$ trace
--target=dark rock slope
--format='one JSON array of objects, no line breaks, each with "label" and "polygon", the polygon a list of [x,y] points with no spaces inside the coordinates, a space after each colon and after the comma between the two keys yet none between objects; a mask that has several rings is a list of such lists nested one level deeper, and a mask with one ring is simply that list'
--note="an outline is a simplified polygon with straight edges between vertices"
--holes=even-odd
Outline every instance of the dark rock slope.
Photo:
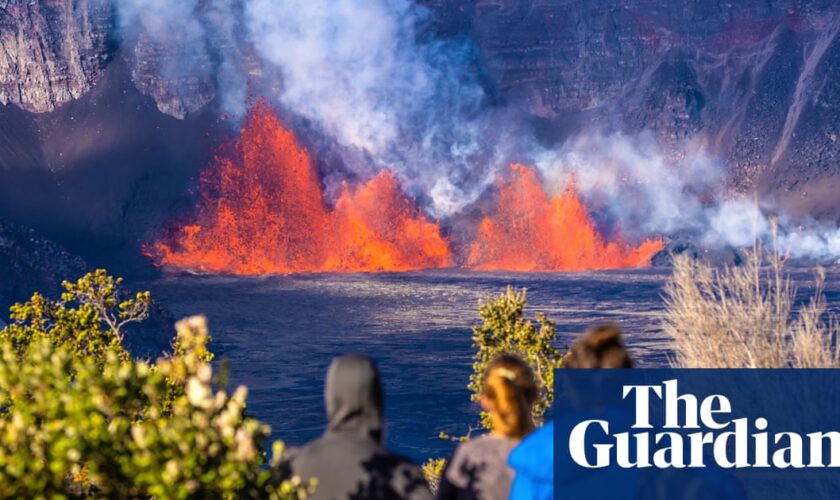
[{"label": "dark rock slope", "polygon": [[[0,220],[0,329],[9,321],[8,309],[13,303],[27,300],[36,290],[53,299],[60,293],[60,282],[77,278],[92,270],[91,266],[82,259],[59,245],[43,237],[34,230]],[[170,312],[158,304],[154,304],[147,320],[140,324],[130,326],[126,333],[126,344],[130,351],[137,356],[147,358],[156,357],[170,348],[170,341],[174,319]],[[128,293],[131,289],[131,285],[125,287]]]},{"label": "dark rock slope", "polygon": [[[556,141],[586,126],[632,133],[651,131],[670,154],[679,155],[688,148],[704,146],[727,163],[732,190],[774,197],[791,211],[836,220],[840,217],[840,61],[840,4],[833,0],[521,0],[421,0],[438,14],[434,28],[444,35],[465,34],[476,44],[485,86],[495,102],[519,107],[535,118],[544,141]],[[211,10],[234,2],[198,2],[200,30],[186,23],[163,27],[174,37],[183,36],[182,43],[165,45],[139,20],[129,30],[121,29],[114,0],[0,0],[0,102],[7,105],[0,113],[0,150],[1,179],[36,177],[46,184],[73,165],[97,163],[93,151],[112,148],[107,167],[137,163],[134,148],[106,142],[112,135],[129,142],[142,125],[156,120],[146,114],[145,101],[133,107],[144,111],[143,120],[129,120],[119,104],[100,96],[129,95],[133,103],[139,94],[153,103],[152,111],[165,113],[158,129],[177,145],[189,142],[176,134],[195,128],[172,125],[170,117],[204,120],[219,96],[218,66],[224,61],[239,60],[246,78],[260,72],[252,48],[237,46],[246,39],[237,23],[241,14]],[[76,120],[87,115],[86,124],[97,129],[99,136],[84,135]],[[185,52],[194,56],[192,65],[178,65]],[[115,116],[119,107],[120,119],[100,123],[101,115]],[[129,81],[113,83],[116,75],[128,75]],[[52,172],[32,173],[35,164]],[[125,198],[113,197],[118,211]],[[73,196],[66,182],[63,196]],[[43,119],[25,117],[38,112]],[[19,147],[29,140],[35,147]],[[0,190],[9,192],[10,180]]]},{"label": "dark rock slope", "polygon": [[593,0],[521,1],[483,0],[428,0],[428,5],[442,13],[457,14],[459,22],[441,20],[443,31],[468,31],[477,43],[483,63],[501,97],[556,125],[555,130],[575,130],[569,123],[633,132],[650,129],[674,154],[699,142],[726,160],[733,189],[743,192],[755,189],[781,198],[790,208],[835,219],[840,213],[840,204],[834,195],[840,186],[840,4],[832,1],[795,1],[706,0],[686,2]]},{"label": "dark rock slope", "polygon": [[88,267],[84,260],[70,253],[60,246],[42,237],[33,230],[0,221],[0,321],[7,320],[6,308],[13,302],[23,300],[34,291],[41,291],[48,294],[56,291],[60,282],[65,279],[70,279],[80,276],[86,272]]}]

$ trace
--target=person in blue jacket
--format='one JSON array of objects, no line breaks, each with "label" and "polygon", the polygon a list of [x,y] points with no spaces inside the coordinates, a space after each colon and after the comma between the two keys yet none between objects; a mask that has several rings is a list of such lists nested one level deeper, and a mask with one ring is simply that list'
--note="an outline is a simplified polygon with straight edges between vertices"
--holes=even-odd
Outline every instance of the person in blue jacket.
[{"label": "person in blue jacket", "polygon": [[525,438],[517,447],[513,449],[508,458],[508,465],[516,472],[510,493],[510,500],[553,500],[554,434],[554,422],[549,422]]},{"label": "person in blue jacket", "polygon": [[[509,455],[508,464],[515,472],[514,480],[511,487],[510,500],[548,500],[554,498],[555,461],[554,452],[554,422],[550,422],[528,435]],[[606,324],[591,329],[574,343],[564,361],[563,366],[569,368],[632,368],[633,363],[621,340],[621,331],[616,325]],[[590,477],[566,477],[563,470],[559,479],[563,482],[575,483],[575,487],[580,488],[605,487],[595,473]],[[621,477],[620,482],[632,483],[635,479]],[[561,418],[570,416],[557,416]]]},{"label": "person in blue jacket", "polygon": [[[576,386],[566,388],[565,398],[574,404],[560,405],[565,409],[551,422],[526,436],[508,455],[508,464],[515,474],[510,493],[510,500],[547,500],[555,498],[555,479],[558,489],[557,498],[627,500],[678,500],[684,498],[712,498],[720,500],[743,500],[746,495],[740,482],[729,472],[713,468],[694,470],[648,470],[610,468],[604,469],[583,469],[572,465],[568,456],[561,452],[560,456],[555,456],[554,431],[564,433],[576,423],[589,418],[602,418],[611,422],[613,427],[629,429],[632,424],[632,416],[623,408],[598,404],[599,390],[594,386],[586,390]],[[615,325],[605,325],[591,329],[573,344],[563,363],[563,368],[633,368],[633,362],[621,341],[621,330]],[[608,379],[602,374],[599,384],[606,384]],[[599,414],[590,416],[585,413],[598,409]]]}]

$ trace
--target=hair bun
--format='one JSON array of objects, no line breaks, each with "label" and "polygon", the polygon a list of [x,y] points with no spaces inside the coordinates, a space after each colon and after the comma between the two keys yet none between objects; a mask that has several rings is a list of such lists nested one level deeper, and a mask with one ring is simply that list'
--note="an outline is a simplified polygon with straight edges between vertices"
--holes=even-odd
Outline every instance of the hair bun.
[{"label": "hair bun", "polygon": [[583,338],[584,343],[596,350],[602,350],[606,347],[621,347],[621,331],[618,326],[609,324],[611,325],[606,325],[595,327]]},{"label": "hair bun", "polygon": [[572,368],[629,368],[633,366],[632,360],[627,353],[621,340],[621,328],[614,324],[604,324],[592,328],[584,335],[574,342],[564,362],[565,366]]}]

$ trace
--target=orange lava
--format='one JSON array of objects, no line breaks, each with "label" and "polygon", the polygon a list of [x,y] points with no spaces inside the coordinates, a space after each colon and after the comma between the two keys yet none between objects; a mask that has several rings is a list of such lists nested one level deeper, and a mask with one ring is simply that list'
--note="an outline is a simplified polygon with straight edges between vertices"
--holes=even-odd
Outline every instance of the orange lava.
[{"label": "orange lava", "polygon": [[[168,236],[145,248],[156,264],[207,273],[252,274],[281,274],[301,272],[358,272],[401,271],[454,266],[451,246],[436,223],[429,220],[403,191],[396,177],[386,170],[360,186],[345,186],[333,209],[324,200],[319,175],[307,151],[300,146],[292,132],[284,127],[267,104],[261,101],[249,112],[249,118],[227,154],[220,154],[201,178],[201,199],[193,221],[172,230]],[[575,271],[646,266],[652,255],[664,247],[661,240],[646,240],[637,248],[619,238],[608,242],[599,234],[572,181],[562,194],[549,197],[533,169],[515,163],[498,184],[498,204],[494,213],[482,219],[475,238],[466,248],[465,267],[481,270],[544,271]]]},{"label": "orange lava", "polygon": [[354,191],[345,187],[335,207],[333,225],[336,251],[329,255],[324,270],[331,271],[362,270],[366,271],[401,270],[448,267],[452,266],[452,258],[448,241],[441,237],[440,228],[420,213],[413,202],[403,193],[397,180],[391,172],[383,171],[367,183]]},{"label": "orange lava", "polygon": [[201,199],[194,222],[178,228],[168,237],[151,245],[146,251],[159,265],[210,273],[257,274],[330,271],[341,272],[372,271],[401,271],[452,266],[452,257],[448,240],[442,236],[439,227],[425,217],[405,194],[393,174],[384,171],[365,184],[354,189],[346,186],[333,210],[325,203],[318,175],[307,151],[300,146],[292,133],[284,127],[266,103],[260,101],[253,109],[234,146],[232,155],[216,157],[214,166],[202,176]]},{"label": "orange lava", "polygon": [[577,271],[636,267],[648,265],[651,257],[665,245],[662,240],[645,240],[639,247],[634,247],[620,239],[608,242],[599,234],[591,217],[577,193],[574,182],[570,182],[564,193],[551,197],[546,193],[534,170],[524,165],[513,164],[505,178],[500,180],[496,214],[483,218],[475,240],[470,244],[466,267],[481,270],[537,271]]}]

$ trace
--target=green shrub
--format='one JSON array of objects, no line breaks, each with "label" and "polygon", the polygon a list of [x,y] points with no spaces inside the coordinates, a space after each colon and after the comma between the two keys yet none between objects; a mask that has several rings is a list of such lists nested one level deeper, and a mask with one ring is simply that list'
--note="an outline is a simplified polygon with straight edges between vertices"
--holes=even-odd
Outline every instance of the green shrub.
[{"label": "green shrub", "polygon": [[[484,390],[485,371],[490,362],[498,356],[505,353],[517,355],[527,362],[533,370],[537,384],[540,390],[540,397],[534,406],[532,415],[536,424],[541,425],[544,413],[553,404],[554,390],[554,370],[562,365],[562,354],[553,344],[556,339],[555,325],[543,313],[537,313],[536,318],[539,328],[524,316],[524,310],[527,303],[527,294],[525,289],[518,291],[509,286],[504,293],[479,302],[479,314],[482,320],[482,325],[473,327],[473,345],[477,350],[473,358],[473,372],[470,377],[469,388],[472,392],[472,400],[478,402]],[[491,426],[489,416],[482,412],[482,425],[489,430]]]},{"label": "green shrub", "polygon": [[[504,293],[479,302],[478,309],[482,324],[473,328],[473,346],[476,350],[473,359],[473,368],[468,387],[472,391],[471,400],[479,402],[484,389],[485,373],[489,363],[502,354],[515,354],[527,362],[533,370],[540,392],[540,396],[532,411],[532,416],[537,426],[541,425],[544,413],[553,404],[554,390],[554,369],[561,367],[563,356],[553,344],[556,339],[555,325],[543,313],[536,313],[538,328],[523,315],[528,300],[526,290],[516,291],[509,285]],[[430,458],[422,467],[423,474],[433,491],[437,489],[446,461],[442,458]],[[487,412],[481,412],[481,425],[491,431],[491,421]],[[440,438],[461,441],[467,437],[453,438],[442,433]]]},{"label": "green shrub", "polygon": [[30,344],[44,339],[54,345],[67,347],[74,356],[88,357],[101,366],[108,352],[113,352],[122,360],[127,360],[131,357],[122,344],[125,324],[146,320],[152,300],[148,292],[137,293],[134,297],[127,297],[119,289],[123,279],[110,277],[106,271],[100,269],[81,278],[75,282],[64,281],[61,286],[65,289],[59,300],[51,300],[36,292],[29,301],[11,307],[11,324],[0,331],[0,342],[9,343],[19,357],[25,355]]},{"label": "green shrub", "polygon": [[[145,306],[116,301],[118,280],[111,280],[103,271],[87,276],[69,288],[58,305],[38,296],[12,310],[14,323],[0,334],[0,497],[226,498],[302,498],[313,488],[296,480],[283,481],[276,466],[282,455],[282,443],[274,443],[272,464],[265,464],[264,444],[270,429],[244,414],[247,390],[241,386],[231,394],[219,387],[210,366],[206,322],[202,316],[179,321],[173,356],[150,363],[129,358],[121,344],[120,327]],[[81,329],[84,339],[73,339],[73,328]],[[136,300],[149,304],[148,294],[140,294]]]},{"label": "green shrub", "polygon": [[436,495],[438,490],[443,471],[446,464],[446,459],[442,458],[431,458],[421,466],[421,471],[431,490],[432,494]]}]

